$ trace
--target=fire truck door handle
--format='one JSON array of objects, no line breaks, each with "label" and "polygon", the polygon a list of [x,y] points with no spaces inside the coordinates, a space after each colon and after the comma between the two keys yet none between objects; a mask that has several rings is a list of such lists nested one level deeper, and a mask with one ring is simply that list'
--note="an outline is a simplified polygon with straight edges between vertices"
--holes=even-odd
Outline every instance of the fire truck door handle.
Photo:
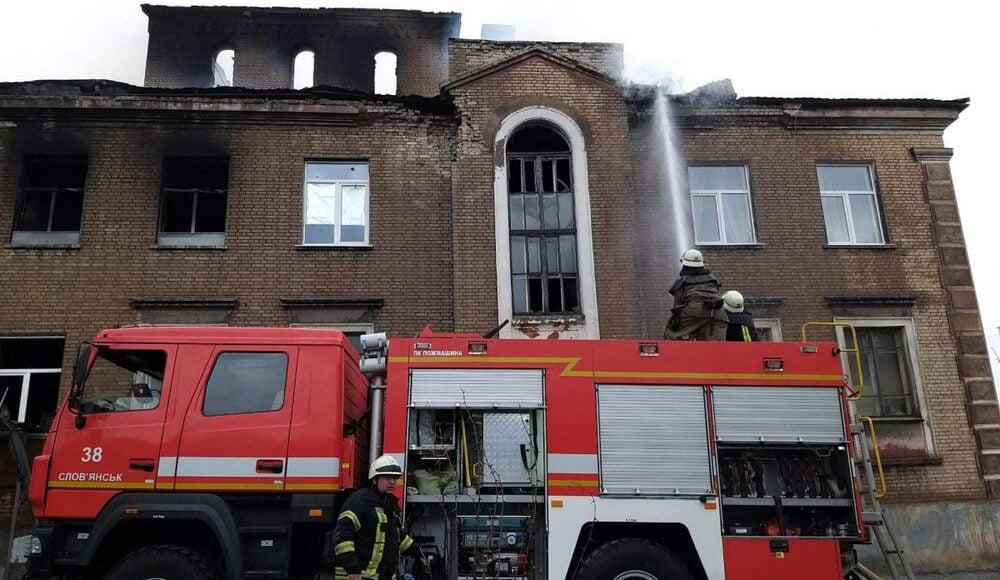
[{"label": "fire truck door handle", "polygon": [[283,469],[283,460],[277,460],[259,459],[256,463],[256,471],[259,473],[276,473],[274,474],[282,473]]},{"label": "fire truck door handle", "polygon": [[154,462],[152,459],[142,458],[131,458],[128,466],[132,469],[140,470],[150,472],[154,471]]}]

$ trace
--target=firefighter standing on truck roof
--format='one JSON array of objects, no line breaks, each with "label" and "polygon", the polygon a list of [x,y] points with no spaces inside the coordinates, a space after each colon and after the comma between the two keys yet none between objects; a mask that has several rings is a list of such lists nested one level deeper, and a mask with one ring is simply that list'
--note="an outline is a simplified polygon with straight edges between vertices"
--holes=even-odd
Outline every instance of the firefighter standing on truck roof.
[{"label": "firefighter standing on truck roof", "polygon": [[406,554],[419,559],[425,571],[430,567],[421,554],[419,545],[403,530],[396,498],[393,494],[397,479],[402,476],[402,468],[391,455],[382,455],[371,464],[368,476],[370,485],[353,493],[346,501],[339,515],[334,532],[334,548],[336,563],[335,576],[336,580],[395,580],[400,554]]},{"label": "firefighter standing on truck roof", "polygon": [[731,289],[722,295],[723,307],[727,314],[729,321],[726,336],[726,341],[758,342],[758,334],[751,314],[744,309],[744,299],[741,293]]},{"label": "firefighter standing on truck roof", "polygon": [[728,323],[728,319],[722,309],[722,302],[719,292],[722,285],[705,266],[701,251],[689,248],[681,257],[682,266],[678,279],[674,282],[669,291],[675,300],[671,315],[664,333],[664,338],[678,340],[723,340]]}]

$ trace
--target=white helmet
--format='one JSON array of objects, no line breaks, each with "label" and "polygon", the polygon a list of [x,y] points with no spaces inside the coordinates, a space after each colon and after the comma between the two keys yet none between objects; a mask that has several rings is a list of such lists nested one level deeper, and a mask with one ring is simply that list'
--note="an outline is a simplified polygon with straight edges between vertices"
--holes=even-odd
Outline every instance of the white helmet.
[{"label": "white helmet", "polygon": [[743,312],[744,308],[744,299],[741,293],[735,290],[731,290],[726,292],[722,295],[723,307],[726,311],[736,313]]},{"label": "white helmet", "polygon": [[704,262],[702,254],[699,250],[693,249],[689,249],[682,254],[681,261],[683,266],[694,267],[704,267]]},{"label": "white helmet", "polygon": [[388,475],[401,476],[403,472],[401,467],[393,456],[387,454],[379,457],[370,465],[368,476],[369,480],[381,475]]}]

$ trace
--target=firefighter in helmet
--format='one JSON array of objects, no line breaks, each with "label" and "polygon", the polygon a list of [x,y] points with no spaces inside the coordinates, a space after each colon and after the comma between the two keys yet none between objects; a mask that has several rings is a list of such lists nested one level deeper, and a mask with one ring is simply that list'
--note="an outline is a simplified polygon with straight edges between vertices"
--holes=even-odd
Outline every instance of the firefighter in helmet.
[{"label": "firefighter in helmet", "polygon": [[368,475],[370,485],[353,493],[346,501],[339,515],[334,531],[334,548],[336,563],[335,576],[336,580],[395,580],[401,553],[419,559],[425,571],[429,570],[429,565],[422,555],[419,546],[403,529],[396,498],[393,494],[397,479],[402,476],[402,468],[391,455],[382,455],[371,464]]},{"label": "firefighter in helmet", "polygon": [[726,333],[726,341],[737,341],[754,342],[758,341],[758,334],[751,314],[744,309],[744,299],[741,293],[735,290],[730,290],[722,295],[723,307],[727,314],[729,322]]},{"label": "firefighter in helmet", "polygon": [[722,301],[720,295],[721,284],[705,266],[701,251],[690,249],[683,253],[681,260],[682,266],[678,279],[674,282],[669,291],[675,300],[671,315],[664,333],[664,338],[678,340],[723,340],[728,321],[722,309]]}]

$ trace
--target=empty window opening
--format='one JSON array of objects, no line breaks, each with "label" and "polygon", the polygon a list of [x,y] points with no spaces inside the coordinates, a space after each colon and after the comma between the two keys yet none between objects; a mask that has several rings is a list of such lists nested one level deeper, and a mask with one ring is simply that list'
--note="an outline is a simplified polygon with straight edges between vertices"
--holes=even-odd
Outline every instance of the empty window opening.
[{"label": "empty window opening", "polygon": [[0,417],[25,424],[29,430],[47,431],[59,402],[59,387],[64,344],[64,339],[57,337],[34,337],[30,338],[0,338]]},{"label": "empty window opening", "polygon": [[226,49],[218,52],[215,57],[213,64],[213,69],[214,79],[213,86],[233,86],[234,73],[235,51],[231,49]]},{"label": "empty window opening", "polygon": [[228,188],[228,158],[166,157],[163,166],[160,227],[157,243],[162,246],[222,246],[224,242]]},{"label": "empty window opening", "polygon": [[301,89],[314,86],[314,71],[315,55],[313,51],[307,50],[302,50],[295,57],[293,65],[293,89]]},{"label": "empty window opening", "polygon": [[78,243],[82,212],[84,186],[87,170],[87,158],[82,156],[32,156],[25,159],[20,202],[17,212],[12,242],[16,245],[74,245]]},{"label": "empty window opening", "polygon": [[375,55],[375,74],[374,85],[376,94],[384,94],[393,95],[397,94],[397,76],[396,72],[397,64],[397,56],[392,52],[380,52]]},{"label": "empty window opening", "polygon": [[572,179],[570,146],[560,133],[545,125],[531,123],[510,136],[507,147],[508,190],[513,308],[514,314],[537,314],[574,313],[580,310],[579,297],[574,189]]}]

